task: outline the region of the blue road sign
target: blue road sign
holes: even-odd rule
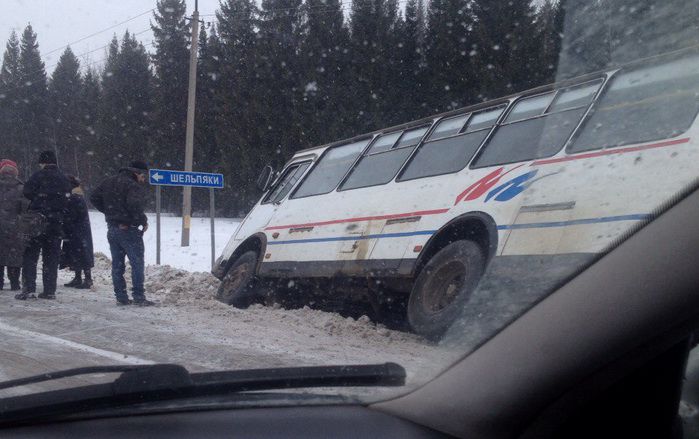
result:
[[[224,179],[223,174],[219,174],[195,172],[177,171],[154,169],[149,169],[149,182],[151,185],[172,186],[187,186],[213,188],[223,188],[224,184]]]

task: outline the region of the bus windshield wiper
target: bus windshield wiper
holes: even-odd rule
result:
[[[39,417],[43,418],[76,413],[87,410],[96,410],[152,402],[254,391],[322,387],[355,387],[400,386],[405,384],[406,370],[395,362],[372,365],[350,365],[299,367],[190,373],[182,366],[174,364],[162,364],[131,366],[101,366],[78,368],[44,374],[0,383],[0,389],[5,389],[70,377],[100,373],[122,373],[111,383],[82,386],[0,399],[0,425],[19,423]]]

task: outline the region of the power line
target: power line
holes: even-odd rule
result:
[[[116,24],[98,31],[74,41],[45,53],[44,56],[54,53],[58,51],[66,48],[73,44],[81,42],[105,32],[120,26],[149,13],[153,12],[153,8],[150,9]]]

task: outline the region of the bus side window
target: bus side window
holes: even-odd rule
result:
[[[382,138],[396,139],[389,149],[381,148],[378,152],[374,152],[373,144],[360,160],[340,188],[340,190],[346,190],[385,184],[392,180],[430,127],[426,125],[420,127],[396,133],[390,133],[378,137],[374,144],[383,144]]]
[[[328,193],[335,189],[357,158],[367,145],[370,139],[366,139],[357,142],[330,148],[326,151],[295,192],[291,196],[292,199]]]
[[[548,157],[557,154],[568,140],[592,102],[602,83],[601,79],[553,92],[522,98],[516,101],[504,122],[500,125],[474,161],[473,168],[493,166]]]
[[[304,162],[291,165],[288,167],[276,185],[268,194],[263,201],[263,204],[270,203],[275,203],[281,201],[289,193],[296,183],[301,177],[310,164],[310,162]]]
[[[463,169],[469,162],[489,133],[506,107],[501,106],[474,113],[441,120],[415,154],[397,180],[402,181],[457,172]]]
[[[669,138],[677,136],[688,130],[699,112],[699,56],[695,55],[658,66],[637,68],[620,72],[611,79],[610,84],[590,113],[581,130],[568,149],[572,153],[587,151]]]

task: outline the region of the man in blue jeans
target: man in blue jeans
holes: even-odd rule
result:
[[[133,304],[141,306],[150,306],[155,304],[146,299],[144,288],[144,245],[142,235],[148,228],[147,218],[144,212],[146,200],[146,175],[148,171],[147,163],[140,161],[135,161],[128,167],[120,169],[117,175],[107,178],[96,188],[90,197],[91,203],[101,212],[105,214],[105,218],[108,225],[108,238],[112,259],[112,277],[115,295],[118,305],[126,305]],[[125,270],[125,257],[128,257],[132,271],[132,293],[133,301],[129,300],[124,276]]]

